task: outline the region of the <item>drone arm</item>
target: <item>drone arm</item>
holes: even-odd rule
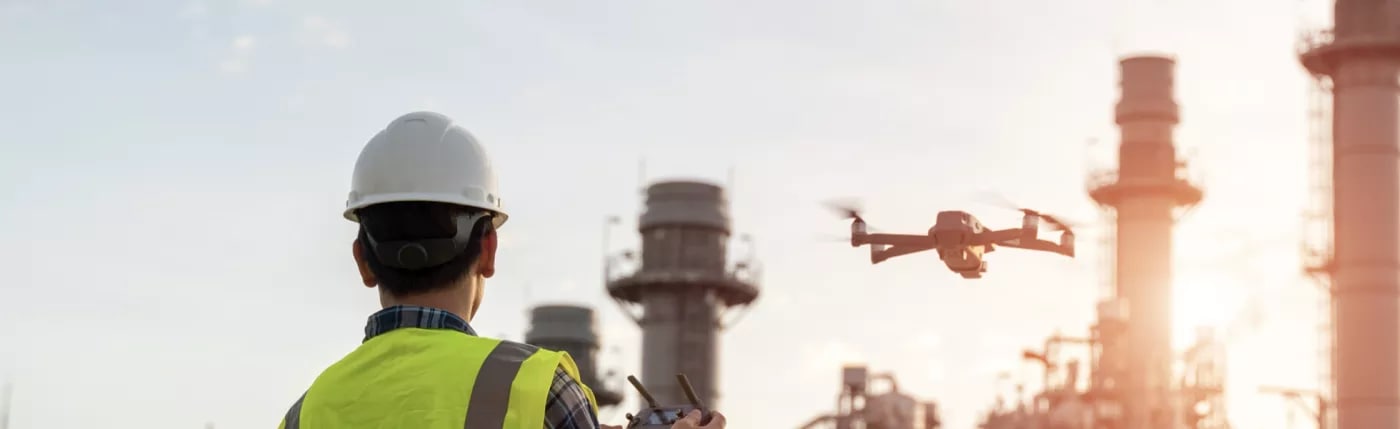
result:
[[[934,245],[933,238],[928,235],[900,234],[874,233],[870,234],[862,234],[860,242],[864,244],[898,246],[916,246],[925,248],[930,248]]]
[[[984,232],[980,234],[977,241],[981,244],[1005,244],[1010,241],[1016,240],[1027,241],[1021,239],[1025,238],[1025,230],[1022,228],[1016,228],[1012,229],[998,230]]]
[[[1003,246],[1030,250],[1043,251],[1062,254],[1073,257],[1073,249],[1072,245],[1066,246],[1046,240],[1017,240],[995,243]]]
[[[872,264],[877,264],[891,258],[928,250],[932,249],[935,246],[925,245],[896,245],[885,249],[873,251],[871,256]]]

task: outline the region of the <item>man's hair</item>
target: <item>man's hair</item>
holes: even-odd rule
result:
[[[446,288],[467,275],[482,252],[482,239],[495,229],[491,216],[481,217],[474,225],[469,242],[461,252],[444,264],[413,270],[390,267],[380,262],[366,234],[372,235],[376,242],[401,241],[447,238],[453,237],[457,232],[455,219],[459,216],[477,214],[483,210],[445,203],[429,202],[392,202],[373,205],[360,209],[356,213],[360,217],[359,244],[368,266],[379,282],[379,286],[393,296],[408,296]]]

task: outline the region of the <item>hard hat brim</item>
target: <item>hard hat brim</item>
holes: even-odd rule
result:
[[[508,218],[508,214],[496,206],[484,201],[468,198],[459,194],[430,193],[414,192],[398,193],[378,194],[359,198],[348,203],[343,215],[348,220],[358,223],[359,219],[355,212],[362,208],[378,204],[396,202],[434,202],[451,204],[489,211],[495,214],[492,218],[494,227],[499,229]]]

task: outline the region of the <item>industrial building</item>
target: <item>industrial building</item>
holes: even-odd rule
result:
[[[1319,425],[1345,429],[1400,427],[1400,284],[1400,183],[1400,133],[1396,124],[1400,112],[1400,6],[1395,0],[1337,0],[1334,4],[1332,29],[1305,33],[1299,57],[1305,69],[1314,76],[1318,96],[1314,112],[1314,200],[1310,203],[1307,268],[1331,296],[1332,341],[1325,343],[1323,356],[1332,361],[1319,396]]]
[[[725,326],[729,310],[745,308],[759,297],[758,266],[751,258],[736,258],[731,264],[728,250],[731,239],[731,222],[727,198],[722,187],[698,181],[661,181],[647,187],[645,205],[637,226],[642,239],[640,252],[624,251],[621,258],[607,258],[607,291],[643,330],[641,381],[661,404],[678,404],[687,402],[675,374],[684,374],[689,378],[702,402],[711,407],[720,407],[719,364],[719,333]],[[634,269],[618,269],[613,263],[631,261]]]
[[[896,378],[892,373],[882,373],[872,374],[865,365],[845,365],[842,371],[842,385],[834,413],[817,416],[803,425],[800,429],[832,428],[839,429],[941,429],[942,425],[936,402],[922,402],[912,396],[900,391]],[[871,389],[872,381],[883,381],[886,386],[881,392]]]
[[[531,309],[530,327],[524,338],[526,343],[552,350],[568,352],[577,365],[584,384],[592,388],[600,408],[619,404],[623,398],[620,391],[610,389],[610,384],[599,377],[597,353],[600,343],[593,310],[589,307],[570,305],[542,305]]]
[[[1157,55],[1137,55],[1120,59],[1120,97],[1113,114],[1120,131],[1117,169],[1092,173],[1087,184],[1090,195],[1115,227],[1104,252],[1105,298],[1098,305],[1097,321],[1083,338],[1052,335],[1039,350],[1026,350],[1021,357],[1039,364],[1043,371],[1042,390],[1028,398],[1017,398],[1013,407],[1000,403],[983,418],[983,429],[1038,428],[1076,429],[1101,428],[1177,429],[1182,428],[1229,428],[1224,405],[1224,349],[1211,330],[1198,333],[1196,344],[1181,355],[1172,350],[1172,231],[1177,220],[1203,199],[1203,190],[1190,178],[1187,162],[1178,157],[1173,134],[1181,116],[1174,96],[1175,58]],[[1080,361],[1061,361],[1059,351],[1065,344],[1086,347],[1089,355],[1087,389],[1080,389]]]

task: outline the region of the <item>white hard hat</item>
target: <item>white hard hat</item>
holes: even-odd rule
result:
[[[488,210],[495,213],[494,223],[497,228],[507,220],[497,188],[497,177],[485,150],[469,132],[444,115],[432,112],[413,112],[397,118],[371,139],[362,150],[354,168],[352,185],[343,215],[349,220],[359,222],[355,210],[379,203],[417,201],[447,203]]]

